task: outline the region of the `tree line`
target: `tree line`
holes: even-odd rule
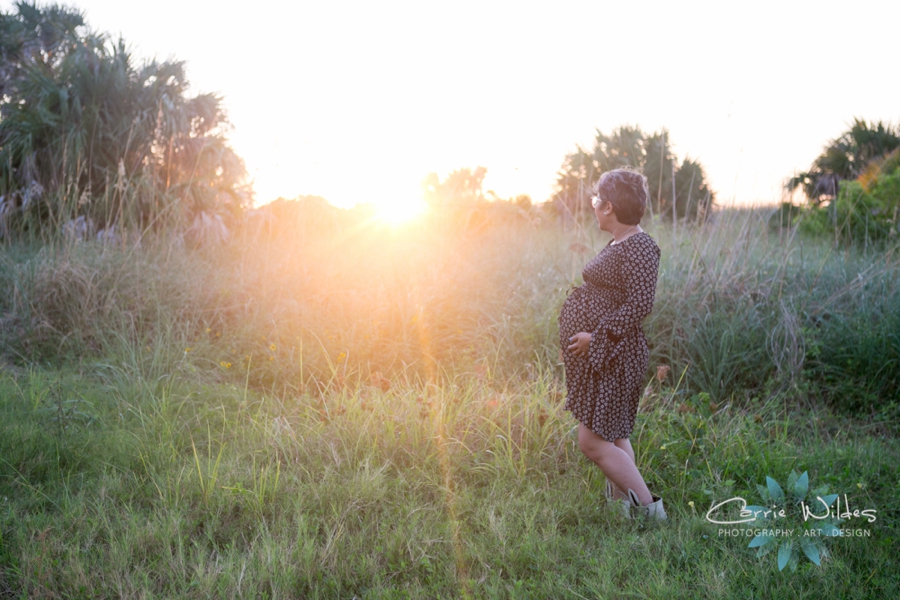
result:
[[[182,60],[137,62],[123,41],[89,29],[82,12],[73,8],[19,1],[10,12],[0,12],[0,238],[16,232],[58,232],[77,220],[86,232],[111,229],[186,226],[198,218],[237,216],[253,204],[243,161],[228,144],[229,124],[219,95],[191,93]],[[558,177],[553,206],[562,214],[581,212],[588,203],[589,187],[604,171],[626,165],[643,171],[650,183],[651,199],[650,213],[671,214],[673,218],[704,219],[714,200],[700,162],[688,158],[676,160],[667,130],[645,135],[639,128],[625,126],[606,135],[598,131],[593,150],[580,149],[566,156]],[[443,182],[432,172],[423,182],[423,195],[433,209],[446,212],[451,205],[476,213],[485,202],[504,200],[513,210],[503,214],[521,214],[532,210],[532,199],[525,194],[507,200],[481,188],[486,168],[454,170]]]
[[[229,145],[227,134],[230,126],[219,95],[191,93],[183,61],[136,61],[123,40],[90,30],[81,11],[73,8],[20,1],[8,12],[0,12],[0,237],[22,232],[58,231],[79,217],[86,229],[186,227],[201,216],[236,217],[253,204],[244,162]],[[856,119],[844,133],[829,142],[807,170],[788,179],[786,191],[801,193],[806,201],[801,208],[786,202],[772,221],[779,226],[801,219],[807,231],[832,235],[839,241],[897,239],[900,201],[900,129],[889,124]],[[715,199],[701,162],[689,156],[678,160],[667,129],[646,133],[636,126],[621,126],[607,133],[597,130],[591,148],[580,147],[565,156],[557,176],[552,208],[565,217],[589,216],[591,187],[604,171],[628,166],[647,175],[650,191],[649,216],[700,223],[710,215]],[[433,172],[422,181],[423,196],[433,210],[446,212],[454,207],[477,214],[490,201],[505,200],[509,215],[534,212],[532,200],[526,194],[504,200],[483,188],[486,167],[457,169],[442,180]]]
[[[576,151],[566,156],[557,177],[557,193],[554,200],[561,212],[577,216],[589,209],[592,186],[604,172],[623,167],[630,167],[643,173],[648,179],[650,198],[649,215],[659,215],[663,218],[703,222],[709,215],[716,196],[709,186],[703,167],[699,161],[686,157],[679,163],[672,149],[671,135],[665,129],[646,135],[638,126],[621,126],[607,135],[597,129],[592,150],[577,146]]]
[[[187,222],[205,210],[225,215],[251,203],[244,163],[227,142],[228,121],[220,97],[214,94],[191,95],[183,61],[136,61],[121,38],[116,41],[87,27],[82,11],[62,6],[17,2],[11,12],[0,12],[0,232],[58,230],[77,216],[97,229],[114,227],[154,227]]]

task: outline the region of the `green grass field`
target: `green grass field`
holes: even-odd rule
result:
[[[701,228],[672,231],[654,222],[647,227],[663,251],[656,307],[644,325],[651,345],[651,367],[632,443],[651,490],[665,498],[668,522],[625,520],[605,507],[603,474],[578,451],[574,420],[564,410],[555,319],[567,288],[580,282],[580,267],[607,242],[591,229],[567,229],[535,218],[469,227],[442,224],[394,229],[357,223],[307,223],[306,228],[238,232],[228,246],[187,250],[164,240],[144,240],[139,249],[68,243],[6,246],[0,256],[3,368],[0,378],[0,597],[97,598],[900,598],[897,483],[900,370],[900,289],[895,251],[843,249],[767,228],[765,212],[731,210]],[[877,510],[877,521],[849,517],[840,527],[862,533],[823,541],[827,552],[817,567],[799,553],[795,568],[778,569],[776,552],[758,558],[749,538],[727,535],[705,517],[712,505],[738,495],[757,505],[768,475],[784,485],[791,470],[809,473],[810,486],[846,496],[853,508]]]

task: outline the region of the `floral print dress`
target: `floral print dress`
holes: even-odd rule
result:
[[[562,348],[567,394],[565,409],[587,427],[608,441],[629,437],[633,430],[644,376],[649,362],[649,349],[641,324],[653,307],[661,252],[652,237],[645,232],[639,232],[618,243],[611,242],[583,268],[584,284],[571,292],[562,307],[559,318],[560,343]],[[568,339],[579,332],[592,333],[587,356],[578,356],[565,349],[572,343]]]

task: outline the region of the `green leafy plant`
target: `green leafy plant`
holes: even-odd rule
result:
[[[842,521],[830,515],[822,520],[817,518],[810,520],[804,507],[809,496],[818,505],[830,508],[837,498],[838,494],[828,494],[827,487],[821,487],[810,492],[808,473],[798,474],[792,470],[787,480],[787,493],[773,478],[766,476],[766,486],[756,485],[767,506],[747,506],[745,510],[754,513],[755,522],[762,530],[749,542],[748,547],[757,549],[757,557],[762,557],[777,550],[778,569],[783,570],[787,565],[795,572],[802,553],[813,563],[820,567],[822,558],[828,555],[822,539],[839,535],[837,524]],[[772,534],[773,528],[781,530],[792,530],[799,535],[783,537]],[[799,538],[799,543],[794,542]]]

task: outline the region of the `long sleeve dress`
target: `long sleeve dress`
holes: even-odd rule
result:
[[[560,342],[562,347],[567,393],[565,409],[571,411],[575,418],[607,441],[629,437],[634,427],[643,378],[649,364],[649,350],[641,323],[653,308],[661,250],[647,232],[639,232],[616,244],[610,243],[583,268],[584,284],[571,292],[562,307],[559,318]],[[578,356],[565,349],[572,343],[568,339],[579,332],[588,332],[592,335],[587,356]]]

